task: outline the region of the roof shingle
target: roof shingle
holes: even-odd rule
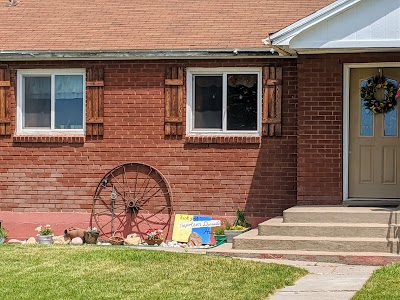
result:
[[[107,0],[39,0],[19,0],[16,6],[9,6],[9,0],[0,0],[0,50],[130,50],[156,49],[160,50],[179,49],[230,49],[235,48],[250,49],[263,48],[262,39],[267,37],[269,33],[277,31],[329,4],[335,0],[250,0],[246,1],[232,0],[155,0],[148,1],[124,0],[111,1]]]

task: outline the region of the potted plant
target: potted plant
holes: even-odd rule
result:
[[[226,227],[224,233],[226,237],[228,243],[232,243],[234,237],[239,235],[251,229],[251,225],[246,221],[244,214],[242,211],[238,209],[236,213],[237,215],[236,219],[233,226],[230,225],[227,221],[225,225]]]
[[[0,227],[0,244],[2,244],[6,241],[5,240],[8,236],[8,234],[5,228],[4,227]]]
[[[222,227],[216,227],[214,230],[214,237],[216,244],[216,246],[218,246],[226,242],[226,237],[224,232],[224,228]]]
[[[160,245],[164,240],[162,235],[163,231],[164,230],[149,228],[146,232],[146,237],[144,238],[145,242],[149,245]]]
[[[34,230],[38,232],[37,237],[38,235],[38,240],[39,244],[52,244],[53,242],[53,233],[52,229],[50,225],[46,225],[44,226],[40,225]]]
[[[99,236],[99,232],[97,228],[95,227],[88,227],[86,231],[84,233],[84,237],[85,243],[90,244],[96,244]]]

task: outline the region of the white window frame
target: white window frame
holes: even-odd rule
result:
[[[25,69],[23,70],[17,70],[17,135],[84,135],[86,124],[85,118],[86,114],[86,69]],[[83,129],[54,129],[55,117],[55,75],[79,75],[83,76],[83,114],[82,119],[83,125]],[[24,118],[24,77],[34,77],[36,76],[47,76],[51,77],[51,128],[23,128]]]
[[[212,135],[257,136],[261,136],[262,130],[262,67],[258,68],[187,68],[187,95],[186,112],[187,110],[186,119],[186,135]],[[258,80],[257,101],[257,130],[252,131],[228,130],[226,129],[227,125],[227,74],[252,74],[257,75]],[[223,126],[222,130],[218,129],[194,129],[194,122],[194,79],[196,75],[221,75],[223,80],[223,86],[222,97],[223,101],[222,122]]]

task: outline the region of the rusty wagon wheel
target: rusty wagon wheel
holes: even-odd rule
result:
[[[125,236],[131,233],[135,233],[143,237],[148,228],[161,229],[164,231],[164,238],[168,234],[171,221],[172,209],[171,203],[172,197],[169,184],[165,177],[156,169],[146,164],[134,162],[121,165],[116,167],[110,171],[102,178],[97,187],[94,195],[91,226],[96,226],[100,232],[100,238],[108,238],[123,234]]]

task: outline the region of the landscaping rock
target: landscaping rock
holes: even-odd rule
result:
[[[26,240],[26,244],[37,244],[37,242],[35,238],[33,237],[31,237]]]
[[[140,245],[138,244],[142,243],[142,239],[138,236],[135,234],[129,234],[125,240],[124,241],[126,245]]]
[[[83,244],[83,239],[79,237],[76,237],[71,240],[71,244],[75,245],[79,245]]]
[[[15,239],[11,239],[6,243],[11,244],[23,244],[25,241]]]
[[[188,246],[190,247],[197,246],[201,246],[202,244],[202,240],[200,236],[196,233],[191,233],[189,237]]]
[[[72,241],[71,240],[69,237],[63,236],[54,236],[53,239],[54,244],[68,244]]]

